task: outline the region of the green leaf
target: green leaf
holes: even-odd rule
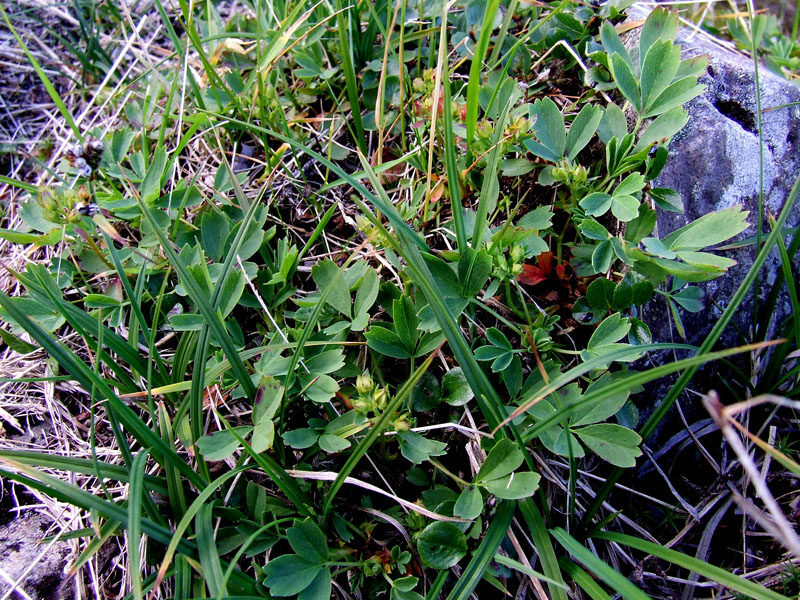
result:
[[[332,576],[329,568],[322,568],[307,587],[299,593],[297,600],[328,600],[332,597],[331,593],[332,585]],[[272,595],[276,595],[273,591]]]
[[[645,237],[642,241],[647,251],[656,256],[667,259],[673,259],[677,257],[675,253],[664,245],[663,241],[657,238],[649,237]]]
[[[586,213],[592,216],[598,217],[604,214],[611,208],[612,198],[609,194],[598,192],[593,192],[582,199],[579,203]]]
[[[146,205],[151,206],[160,197],[161,187],[161,182],[164,176],[167,160],[166,152],[162,146],[158,146],[155,151],[153,157],[142,184],[141,193],[142,200]]]
[[[684,209],[682,199],[680,194],[674,190],[667,188],[652,188],[649,192],[650,196],[661,210],[669,212],[683,213]]]
[[[658,97],[672,82],[680,64],[680,47],[672,44],[670,40],[658,40],[649,49],[642,65],[641,82],[642,105],[645,112]]]
[[[205,460],[210,461],[218,461],[223,460],[231,456],[240,446],[238,439],[228,430],[221,430],[203,436],[197,440],[197,444]],[[233,428],[242,437],[246,436],[252,431],[252,427],[246,426],[242,426]]]
[[[308,428],[301,428],[284,433],[282,437],[286,444],[295,449],[304,449],[313,446],[317,441],[319,437],[319,434],[313,430]]]
[[[365,335],[368,347],[380,353],[390,357],[402,359],[411,358],[411,353],[397,334],[383,326],[373,325]]]
[[[271,448],[274,442],[274,437],[275,429],[274,422],[270,419],[262,419],[261,421],[254,425],[252,438],[251,439],[251,447],[254,453],[261,453]]]
[[[599,107],[588,104],[585,104],[573,121],[566,138],[566,146],[567,158],[571,161],[575,159],[579,153],[588,143],[596,132],[600,122],[603,117],[603,110]]]
[[[615,53],[611,56],[610,67],[612,75],[620,91],[623,95],[634,107],[638,113],[642,113],[641,96],[638,82],[634,74],[627,61],[623,59],[620,55]]]
[[[405,347],[409,352],[413,352],[416,346],[419,334],[418,329],[419,320],[416,314],[413,303],[410,298],[404,296],[393,301],[393,316],[395,329],[400,339]]]
[[[452,406],[464,406],[474,397],[474,393],[470,387],[464,374],[460,367],[455,367],[449,371],[443,376],[441,384],[443,400],[448,404]]]
[[[306,398],[314,402],[321,403],[326,403],[330,401],[339,389],[337,381],[328,375],[320,374],[322,375],[300,375],[299,380],[301,384],[305,389],[304,394]]]
[[[727,240],[748,228],[746,220],[750,212],[743,211],[741,205],[737,205],[724,210],[707,214],[687,225],[671,233],[662,240],[663,244],[673,251],[693,251],[712,246]]]
[[[613,138],[622,139],[628,132],[626,119],[624,113],[620,107],[615,104],[610,104],[604,109],[603,117],[597,129],[598,135],[605,145]]]
[[[534,494],[538,488],[540,479],[540,474],[527,471],[515,472],[503,477],[486,481],[485,485],[488,491],[501,499],[512,500],[526,498]]]
[[[525,175],[532,171],[534,168],[534,163],[525,158],[518,158],[514,159],[506,159],[500,161],[500,169],[503,175],[507,177],[517,177]]]
[[[15,297],[10,300],[16,308],[23,312],[26,318],[31,321],[36,323],[48,332],[52,332],[61,327],[66,321],[65,317],[57,311],[44,305],[36,300],[26,296]],[[26,329],[24,323],[19,323],[4,309],[0,311],[0,316],[7,322],[12,325],[15,333],[18,334]]]
[[[642,439],[637,433],[620,425],[608,423],[603,423],[572,430],[589,449],[605,460],[619,467],[635,467],[635,459],[642,454],[639,445]]]
[[[677,251],[676,256],[688,264],[706,270],[723,272],[736,264],[735,260],[725,257],[719,256],[705,252],[683,251]]]
[[[690,101],[704,92],[707,86],[697,84],[697,79],[693,76],[688,76],[678,80],[672,83],[660,93],[658,97],[652,99],[651,103],[647,109],[644,116],[650,118],[663,113],[675,107],[680,106]]]
[[[28,343],[4,329],[0,328],[0,338],[10,349],[19,354],[28,354],[38,349],[38,347]]]
[[[704,293],[702,289],[696,286],[688,286],[671,296],[673,300],[686,310],[693,313],[697,313],[702,311],[704,307]]]
[[[643,175],[639,173],[631,173],[614,189],[613,196],[622,195],[634,195],[641,191],[646,183]]]
[[[581,233],[587,238],[595,240],[607,240],[611,235],[605,227],[593,219],[584,219],[579,226]]]
[[[611,281],[602,277],[598,277],[588,286],[585,297],[591,308],[597,311],[606,311],[612,303],[616,292],[617,286]]]
[[[436,407],[440,404],[442,399],[440,386],[435,376],[428,372],[426,372],[414,388],[409,406],[416,411],[423,411],[430,410]]]
[[[505,349],[509,351],[513,351],[513,346],[506,337],[498,328],[491,327],[486,330],[486,339],[494,346]]]
[[[448,569],[456,565],[461,558],[466,555],[467,545],[465,536],[453,523],[439,521],[430,524],[420,533],[417,539],[417,546],[422,562],[433,569]]]
[[[316,374],[327,374],[335,372],[345,366],[345,361],[343,352],[341,348],[324,351],[307,358],[305,363],[309,372]]]
[[[533,123],[532,129],[544,152],[538,152],[534,149],[538,144],[528,148],[535,154],[553,162],[560,160],[565,152],[567,136],[562,115],[557,106],[551,99],[545,97],[544,99],[536,100],[530,110],[530,118]]]
[[[667,140],[684,127],[688,121],[689,115],[681,106],[677,106],[658,116],[647,128],[641,135],[639,140],[632,151],[635,153],[640,152],[649,146],[654,143],[659,143],[663,140]]]
[[[595,249],[592,254],[592,266],[595,272],[600,274],[605,273],[609,270],[615,256],[614,248],[610,240],[608,239],[601,242]]]
[[[502,438],[489,452],[484,462],[475,478],[475,482],[482,482],[492,479],[497,479],[511,473],[521,465],[524,459],[518,444],[506,438]]]
[[[265,584],[270,590],[271,595],[279,597],[292,596],[297,594],[309,587],[322,570],[327,570],[316,563],[305,559],[295,554],[285,554],[269,561],[264,569],[267,576]]]
[[[220,211],[211,210],[204,213],[201,223],[201,232],[203,248],[208,255],[216,262],[220,261],[223,255],[225,243],[230,233],[231,227],[230,221],[226,215]]]
[[[458,273],[459,279],[462,285],[462,298],[471,298],[477,295],[483,289],[491,274],[493,265],[492,258],[485,249],[477,252],[473,248],[468,248],[462,255],[458,264]]]
[[[644,345],[653,343],[652,333],[646,323],[639,319],[634,317],[630,317],[631,329],[628,336],[629,343],[633,345]]]
[[[623,318],[619,313],[614,313],[605,319],[597,328],[592,335],[587,345],[587,349],[594,349],[617,342],[628,334],[630,328],[630,324],[627,318]]]
[[[639,205],[638,216],[627,223],[625,231],[625,239],[633,245],[638,245],[641,241],[652,233],[657,223],[657,215],[656,211],[650,208],[645,202]]]
[[[324,534],[311,518],[307,518],[304,520],[295,520],[293,525],[287,531],[287,538],[294,552],[308,561],[321,564],[328,560],[328,551],[326,538]]]
[[[397,435],[398,441],[400,445],[401,452],[406,459],[415,464],[421,463],[433,456],[440,456],[446,453],[446,443],[430,440],[415,432],[410,431],[405,433],[401,433]]]
[[[639,55],[640,64],[642,64],[651,46],[659,40],[665,41],[671,44],[677,35],[679,23],[678,14],[661,7],[657,7],[648,16],[642,29],[639,45],[640,57]]]
[[[369,268],[363,277],[360,285],[356,293],[353,307],[354,311],[354,317],[351,326],[351,331],[362,331],[366,326],[368,322],[369,316],[368,310],[373,306],[378,295],[379,287],[379,282],[377,273],[374,269]]]
[[[640,204],[638,200],[632,196],[624,194],[616,194],[612,197],[611,210],[612,214],[620,221],[625,222],[631,221],[637,217]]]
[[[335,309],[343,314],[349,319],[351,316],[351,302],[349,288],[340,279],[339,283],[332,286],[328,294],[327,303]],[[330,286],[339,272],[339,268],[331,259],[326,259],[312,267],[312,276],[317,285],[320,290],[326,290]]]
[[[220,314],[222,319],[226,318],[236,306],[241,298],[246,284],[244,273],[239,270],[234,270],[229,272],[227,277],[225,277],[222,285],[222,289],[219,296],[221,301],[219,307]]]
[[[473,485],[469,485],[461,493],[453,508],[453,514],[458,517],[471,520],[477,518],[481,513],[483,509],[483,499],[479,488]]]
[[[631,71],[633,70],[633,62],[626,48],[619,37],[614,27],[609,20],[605,20],[601,27],[600,33],[602,42],[607,54],[611,56],[616,53],[628,66]]]

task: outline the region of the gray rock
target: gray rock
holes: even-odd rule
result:
[[[75,597],[75,584],[73,579],[67,576],[66,571],[71,555],[70,545],[66,542],[57,542],[44,552],[48,545],[40,541],[48,532],[48,522],[44,516],[31,511],[23,514],[0,528],[0,568],[4,577],[0,577],[0,596],[6,595],[11,586],[7,578],[14,582],[21,581],[10,598],[21,599],[25,597],[18,590],[22,590],[29,597],[35,600],[65,600]]]
[[[682,29],[677,38],[684,58],[707,54],[710,58],[708,73],[699,80],[708,87],[705,92],[687,105],[690,116],[687,126],[672,139],[668,163],[654,184],[660,187],[673,188],[681,194],[685,208],[685,215],[659,212],[658,232],[661,237],[708,213],[741,204],[750,212],[750,226],[738,239],[755,236],[759,208],[760,170],[754,66],[751,58],[726,48],[705,35]],[[761,67],[759,71],[761,92],[764,150],[764,209],[777,217],[800,170],[800,106],[783,106],[800,101],[800,88]],[[738,261],[727,275],[702,285],[706,293],[705,311],[695,314],[681,312],[689,344],[702,344],[755,259],[755,246],[750,246],[721,253]],[[664,298],[658,298],[645,308],[644,315],[656,341],[680,341]],[[718,347],[731,347],[751,340],[753,298],[751,293],[718,343]],[[767,292],[780,268],[780,257],[775,251],[762,270],[762,297]],[[704,369],[693,381],[693,388],[703,393],[713,386],[721,391],[719,379],[713,379],[713,367]],[[790,314],[791,308],[785,295],[779,301],[768,339],[775,336],[776,323]],[[644,19],[651,9],[635,4],[627,13],[631,19]],[[666,394],[670,384],[664,383],[650,390],[649,397],[658,400]],[[787,226],[796,226],[800,220],[800,208],[794,208]],[[638,29],[634,29],[625,41],[626,45],[638,44]],[[770,231],[765,218],[762,231]],[[800,264],[795,258],[795,269]]]

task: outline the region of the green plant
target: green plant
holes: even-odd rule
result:
[[[329,5],[280,0],[222,18],[217,4],[154,5],[174,53],[150,64],[125,96],[110,92],[109,103],[120,108],[114,128],[82,133],[27,45],[23,49],[77,139],[56,168],[61,181],[39,188],[5,177],[28,197],[17,206],[20,224],[0,230],[0,238],[49,252],[50,262],[10,271],[20,292],[0,295],[4,342],[17,352],[41,347],[59,363],[55,381],[72,380],[89,407],[92,431],[107,426],[121,461],[96,452],[107,440],[91,433],[87,459],[17,450],[0,451],[3,476],[90,512],[93,527],[69,534],[86,539],[78,565],[92,560],[106,540],[126,532],[131,598],[167,592],[176,596],[329,598],[336,587],[365,597],[461,599],[511,589],[516,577],[530,577],[539,594],[566,600],[568,590],[591,597],[648,597],[655,590],[616,571],[609,554],[618,543],[677,565],[680,579],[692,572],[754,598],[779,598],[775,592],[687,554],[617,532],[629,524],[613,510],[594,519],[623,470],[636,466],[647,438],[700,364],[763,348],[764,336],[744,347],[710,350],[774,245],[784,259],[783,282],[792,282],[790,263],[798,247],[780,240],[796,190],[761,246],[754,269],[702,348],[654,341],[641,309],[656,295],[665,298],[682,337],[681,311],[700,312],[705,298],[696,283],[724,276],[734,263],[719,246],[746,230],[749,213],[736,206],[703,217],[660,239],[654,235],[658,211],[683,212],[678,193],[652,185],[669,158],[668,140],[686,124],[684,104],[701,93],[705,59],[680,60],[677,14],[659,7],[645,20],[637,47],[628,51],[613,25],[629,2],[551,4],[339,2]],[[681,371],[679,383],[641,429],[632,397],[657,378]],[[87,74],[103,71],[108,53],[87,28],[79,57]],[[781,347],[768,367],[780,389],[796,395],[797,368],[783,369],[791,350]],[[635,371],[635,361],[657,350],[697,351],[696,356]],[[100,483],[101,496],[34,468],[78,473]],[[597,491],[583,474],[594,469],[608,478]],[[530,78],[531,67],[552,69],[553,78]],[[575,90],[558,90],[559,69]],[[123,500],[106,482],[128,486]],[[783,328],[800,337],[796,318]],[[91,9],[80,4],[82,29]]]

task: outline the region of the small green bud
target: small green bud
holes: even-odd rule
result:
[[[374,384],[369,372],[365,371],[363,374],[358,376],[356,380],[356,389],[359,394],[366,395],[372,391]]]
[[[367,414],[372,408],[372,404],[366,400],[362,399],[359,399],[354,402],[354,408],[358,413],[363,414]]]
[[[388,392],[386,388],[380,388],[373,393],[373,399],[375,407],[379,410],[383,410],[385,408],[388,398]]]
[[[410,431],[410,424],[405,418],[401,418],[394,421],[393,425],[395,430],[399,433],[404,433]]]

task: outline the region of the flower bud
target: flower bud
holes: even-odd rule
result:
[[[401,418],[396,420],[393,424],[395,430],[399,433],[404,433],[410,431],[410,423],[405,418]]]
[[[370,411],[372,407],[371,403],[363,399],[357,399],[354,404],[354,408],[358,413],[362,414],[366,414]]]
[[[358,376],[356,380],[356,389],[360,394],[365,395],[371,392],[373,388],[374,384],[372,379],[369,373],[366,370],[363,374]]]
[[[375,406],[378,410],[382,410],[385,408],[388,398],[388,393],[386,388],[380,388],[376,390],[373,396],[373,399]]]

